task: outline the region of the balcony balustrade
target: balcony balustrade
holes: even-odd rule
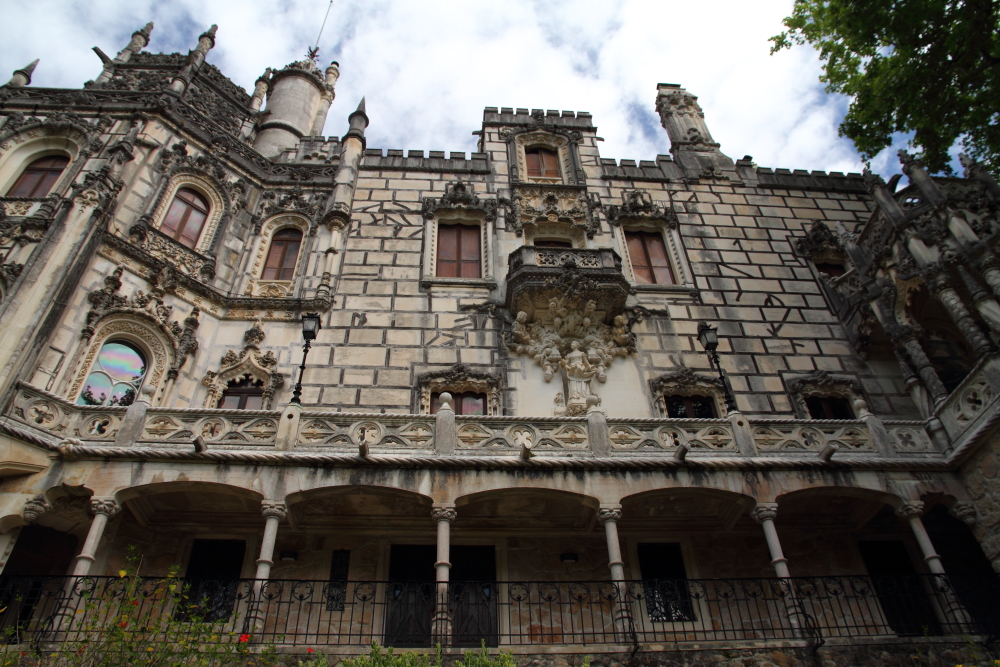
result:
[[[146,579],[138,586],[136,607],[129,613],[148,620],[136,632],[154,641],[160,619],[219,623],[221,631],[252,635],[254,642],[273,643],[280,647],[364,647],[375,641],[394,647],[479,646],[538,648],[564,645],[657,647],[661,650],[682,649],[718,642],[728,647],[838,643],[912,643],[993,639],[1000,630],[1000,602],[996,582],[968,577],[901,575],[736,579],[625,581],[450,582],[447,599],[451,631],[446,637],[431,634],[438,587],[434,582],[246,580],[227,581]],[[78,640],[106,631],[100,622],[118,609],[129,580],[113,577],[4,577],[0,582],[0,627],[6,642],[41,645]]]

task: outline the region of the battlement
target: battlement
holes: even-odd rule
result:
[[[585,129],[596,130],[592,116],[589,112],[582,112],[534,109],[501,107],[485,107],[483,121],[484,125],[528,125],[545,124],[562,127],[572,127],[578,129]]]
[[[446,155],[446,151],[428,151],[426,158],[424,150],[411,150],[389,149],[383,154],[382,148],[366,149],[361,164],[361,169],[387,169],[404,171],[408,170],[434,172],[490,174],[491,170],[488,155],[484,153],[474,152],[470,154],[463,152],[451,152]]]
[[[866,193],[862,174],[856,173],[851,173],[798,170],[792,170],[780,168],[774,169],[758,167],[756,171],[759,185],[765,187],[785,187],[795,189],[832,191],[844,191]]]

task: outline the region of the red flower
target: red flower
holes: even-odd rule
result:
[[[136,600],[134,600],[130,603],[134,606],[138,606],[139,604],[140,603]]]
[[[127,623],[126,621],[122,621],[119,625],[123,628],[126,627]]]
[[[307,648],[307,653],[314,653],[314,649],[311,648]]]
[[[22,657],[27,655],[28,654],[24,651],[22,651],[21,654]]]
[[[244,633],[240,635],[239,641],[240,643],[244,643],[249,642],[250,638],[249,634]]]

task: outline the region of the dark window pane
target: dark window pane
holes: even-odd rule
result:
[[[252,378],[248,373],[238,380],[232,380],[228,383],[227,388],[220,399],[218,407],[228,409],[260,410],[263,406],[263,382]]]
[[[855,417],[848,400],[840,397],[813,397],[806,398],[806,402],[811,418],[816,419],[854,419]]]
[[[665,401],[668,417],[673,418],[687,418],[710,419],[717,417],[714,398],[702,396],[666,396]]]
[[[570,241],[554,240],[534,240],[532,244],[536,247],[567,248],[572,248],[572,244]]]
[[[450,392],[453,398],[452,406],[456,414],[461,415],[486,415],[486,395],[482,393],[468,392]],[[440,396],[442,392],[434,392],[431,396],[431,414],[436,414],[439,410],[441,406]]]
[[[671,622],[694,621],[694,616],[686,576],[686,571],[680,545],[673,543],[639,543],[636,548],[647,601],[647,610],[651,620],[655,622]]]
[[[689,398],[691,405],[694,418],[704,418],[708,419],[716,417],[714,406],[714,401],[708,398],[699,396],[695,396]]]
[[[480,240],[479,227],[461,226],[461,277],[466,278],[481,278],[480,255]]]
[[[815,266],[819,272],[827,275],[831,277],[836,277],[844,275],[846,272],[845,267],[842,265],[830,263],[817,263]]]
[[[632,265],[634,275],[637,283],[644,284],[654,284],[654,278],[648,259],[642,237],[641,233],[626,232],[626,238],[628,250]]]
[[[207,217],[208,209],[208,203],[201,195],[191,189],[181,188],[176,194],[160,227],[160,231],[183,244],[192,248],[196,245]]]
[[[68,158],[61,156],[49,156],[34,161],[26,168],[7,194],[7,196],[40,198],[47,195],[58,179],[69,162]]]
[[[224,394],[220,401],[219,405],[217,407],[221,409],[239,409],[240,403],[240,396],[236,395],[226,395]]]
[[[300,231],[292,229],[280,230],[273,238],[262,275],[263,280],[292,280],[294,276],[294,271],[301,242],[302,235]]]

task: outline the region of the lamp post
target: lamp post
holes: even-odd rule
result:
[[[311,341],[317,337],[318,332],[321,328],[320,316],[316,313],[306,313],[302,315],[302,332],[304,341],[302,362],[300,366],[300,372],[299,379],[294,388],[292,397],[290,403],[301,404],[302,381],[306,364],[306,359],[311,346]]]
[[[729,381],[722,368],[719,357],[716,351],[718,346],[718,341],[717,328],[709,325],[705,322],[700,322],[698,326],[698,340],[707,352],[712,367],[718,371],[720,379],[722,382],[727,412],[736,412],[737,410],[735,402]]]

